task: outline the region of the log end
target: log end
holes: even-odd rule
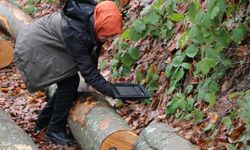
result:
[[[13,48],[10,42],[2,40],[0,40],[0,61],[1,59],[0,64],[0,68],[3,68],[9,65],[13,60]]]
[[[131,150],[138,137],[136,134],[131,131],[125,130],[121,130],[113,133],[107,137],[106,137],[101,146],[101,150]]]

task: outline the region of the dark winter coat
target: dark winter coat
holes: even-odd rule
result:
[[[86,82],[104,94],[110,96],[114,96],[111,88],[112,84],[105,80],[97,68],[98,64],[98,59],[101,47],[101,43],[98,43],[95,37],[93,11],[94,13],[95,3],[85,0],[84,3],[79,3],[73,0],[69,0],[62,10],[62,11],[51,14],[41,18],[33,22],[26,27],[18,34],[14,53],[15,59],[24,81],[31,92],[38,90],[71,76],[75,74],[79,71],[84,78]]]

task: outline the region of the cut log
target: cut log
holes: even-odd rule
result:
[[[37,146],[35,145],[30,137],[17,125],[16,124],[0,107],[0,149],[3,150],[38,150]]]
[[[68,123],[72,133],[82,149],[91,150],[108,150],[112,149],[123,150],[131,150],[138,136],[130,129],[125,121],[114,111],[103,97],[99,94],[93,92],[89,92],[79,96],[79,97],[76,103],[70,111],[68,119]]]
[[[32,18],[19,9],[8,2],[9,1],[4,0],[0,0],[0,26],[6,30],[11,36],[11,37],[15,39],[18,33],[23,26],[29,24],[32,20]]]
[[[12,62],[13,58],[13,48],[10,42],[6,41],[0,40],[0,68],[3,68],[7,66]]]
[[[163,123],[151,123],[150,125],[143,130],[140,134],[138,139],[133,148],[133,150],[179,150],[198,150],[198,148],[193,145],[188,141],[182,138],[176,134],[175,129],[170,126],[168,126]]]

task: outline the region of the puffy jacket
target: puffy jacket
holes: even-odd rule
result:
[[[93,14],[96,2],[85,0],[82,2],[75,0],[69,0],[60,12],[56,12],[41,18],[33,22],[23,29],[17,36],[16,44],[14,53],[15,59],[24,81],[31,92],[38,90],[71,76],[75,74],[79,71],[87,83],[89,84],[102,93],[109,96],[114,97],[114,95],[111,89],[112,84],[105,80],[97,68],[98,64],[98,59],[102,44],[96,40],[94,29],[94,21]]]

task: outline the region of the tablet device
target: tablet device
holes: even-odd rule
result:
[[[112,89],[114,93],[116,98],[121,99],[130,100],[134,100],[145,99],[150,98],[150,97],[143,86],[141,85],[130,83],[114,83]]]

